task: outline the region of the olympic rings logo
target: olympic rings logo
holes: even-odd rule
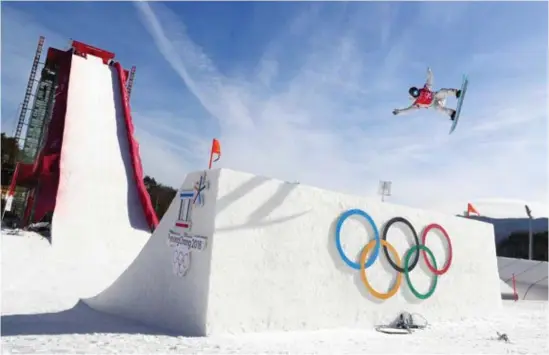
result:
[[[395,217],[389,220],[385,225],[380,236],[377,226],[371,217],[365,212],[359,209],[352,209],[345,212],[339,217],[336,228],[336,247],[342,259],[349,267],[360,271],[362,281],[367,290],[376,298],[385,300],[394,296],[400,287],[402,282],[402,274],[404,274],[407,284],[412,293],[419,299],[423,300],[429,298],[434,292],[437,285],[438,277],[446,273],[449,269],[452,262],[452,246],[451,241],[447,232],[443,227],[435,223],[427,225],[423,230],[421,234],[421,242],[415,229],[409,221],[402,217]],[[351,260],[345,255],[341,243],[341,229],[346,219],[353,215],[358,215],[362,217],[372,226],[374,233],[374,240],[371,240],[363,249],[360,255],[358,263]],[[381,247],[385,256],[392,268],[398,272],[395,284],[388,292],[382,293],[375,290],[370,284],[366,276],[366,269],[372,266],[377,259],[378,259]],[[388,231],[392,225],[398,222],[404,223],[411,231],[415,240],[416,244],[409,249],[401,260],[396,250],[387,240]],[[436,261],[432,252],[425,244],[426,239],[429,232],[435,229],[441,231],[448,243],[448,259],[442,269],[438,269]],[[434,274],[434,278],[430,288],[426,293],[421,293],[415,288],[410,279],[410,272],[418,265],[421,251],[425,262],[429,270]],[[416,253],[412,261],[410,262],[413,253]],[[373,248],[373,252],[368,256]]]

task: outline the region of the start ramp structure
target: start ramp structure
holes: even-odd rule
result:
[[[41,221],[50,222],[58,207],[66,202],[63,197],[65,178],[69,175],[82,175],[84,170],[96,175],[101,172],[107,181],[110,173],[108,169],[114,165],[117,171],[124,167],[129,173],[123,176],[123,186],[118,185],[119,190],[136,190],[127,193],[134,195],[137,206],[145,216],[146,229],[153,230],[158,221],[143,182],[143,175],[138,144],[134,136],[134,129],[129,102],[130,74],[135,74],[135,68],[130,72],[124,69],[113,53],[72,39],[69,49],[63,50],[49,47],[38,85],[33,109],[30,115],[22,159],[17,165],[11,182],[9,194],[13,195],[16,188],[27,190],[18,208],[22,210],[22,226]],[[81,184],[83,189],[95,189],[97,194],[104,195],[96,186],[99,182],[88,184]],[[79,171],[73,171],[73,166],[67,161],[74,161],[81,160]],[[18,133],[25,122],[23,116],[18,123]],[[87,163],[86,156],[96,157]],[[87,149],[84,157],[76,156]],[[27,90],[28,97],[32,89],[32,84]],[[125,164],[115,164],[123,158]],[[40,49],[45,38],[41,37]],[[116,180],[108,185],[118,184]]]
[[[359,196],[352,196],[294,183],[290,183],[226,169],[197,171],[188,175],[160,223],[138,256],[116,281],[102,292],[84,301],[94,309],[132,319],[182,335],[192,336],[276,330],[306,330],[345,327],[369,327],[403,311],[419,312],[431,321],[444,320],[499,310],[502,305],[492,225],[443,214],[394,205]]]
[[[113,282],[135,257],[150,236],[158,221],[143,180],[143,171],[133,125],[127,89],[129,72],[116,60],[114,53],[77,41],[72,41],[68,50],[49,48],[40,83],[37,97],[42,109],[33,111],[30,119],[43,124],[33,123],[33,127],[42,131],[34,135],[33,149],[26,149],[28,160],[18,163],[10,191],[18,187],[27,189],[24,205],[23,226],[40,221],[51,222],[51,247],[43,256],[43,267],[55,267],[55,280],[51,280],[51,288],[78,298],[94,296]],[[44,262],[47,254],[51,256],[51,264]]]

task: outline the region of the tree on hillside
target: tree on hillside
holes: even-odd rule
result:
[[[159,220],[162,218],[176,194],[177,190],[171,187],[159,183],[153,178],[145,175],[144,179],[144,183],[147,190],[156,213]]]
[[[1,185],[4,186],[9,185],[16,165],[20,150],[14,137],[8,137],[5,133],[1,133],[1,147],[0,147],[2,155],[1,158],[2,169],[1,170]]]
[[[497,246],[497,255],[500,256],[524,259],[528,259],[529,239],[528,231],[523,231],[521,232],[515,232]],[[533,259],[540,261],[548,261],[548,231],[533,234]]]
[[[154,200],[152,195],[151,195],[151,191],[157,188],[158,184],[155,179],[150,177],[146,175],[143,180],[144,180],[144,184],[151,197],[151,202],[152,200],[154,205]]]
[[[17,160],[20,151],[15,138],[7,136],[5,133],[1,133],[1,148],[2,156],[1,160],[2,164],[15,164]]]

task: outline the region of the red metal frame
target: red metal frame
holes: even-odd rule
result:
[[[143,169],[139,152],[139,145],[134,136],[134,128],[126,88],[123,84],[128,80],[128,73],[124,70],[119,62],[115,62],[114,66],[117,70],[119,75],[120,89],[122,100],[124,116],[126,122],[127,136],[129,144],[129,149],[132,160],[133,174],[137,188],[139,198],[141,202],[144,214],[152,232],[155,229],[159,222],[143,180]]]
[[[59,179],[59,162],[61,151],[68,87],[68,83],[72,56],[70,51],[63,51],[53,48],[49,48],[45,65],[49,68],[57,67],[58,75],[58,86],[56,90],[56,98],[48,128],[44,146],[38,153],[34,163],[26,164],[19,163],[17,172],[12,183],[17,186],[24,186],[31,189],[27,198],[22,224],[24,226],[39,220],[47,213],[55,208],[57,190]],[[33,219],[29,220],[33,204],[35,209]],[[36,191],[37,185],[41,186],[40,191]]]
[[[52,69],[55,64],[59,62],[59,59],[65,52],[55,48],[51,47],[50,47],[47,52],[45,67]]]
[[[114,59],[115,55],[114,53],[104,50],[98,48],[78,41],[72,40],[72,48],[74,48],[76,54],[86,57],[89,54],[103,59],[103,64],[109,64],[110,61]]]
[[[115,55],[114,53],[77,41],[73,40],[71,45],[75,52],[75,54],[85,57],[89,54],[103,59],[103,64],[115,64],[110,61],[114,61]],[[127,82],[129,78],[129,70],[124,69],[125,81]]]

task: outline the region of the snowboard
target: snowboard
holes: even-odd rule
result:
[[[449,132],[449,134],[452,134],[456,127],[458,123],[459,118],[468,85],[468,77],[465,75],[463,75],[463,80],[461,88],[461,94],[458,100],[456,108],[456,115]]]
[[[389,326],[381,326],[374,328],[379,332],[381,332],[387,334],[411,334],[411,331],[407,329],[397,328]]]

